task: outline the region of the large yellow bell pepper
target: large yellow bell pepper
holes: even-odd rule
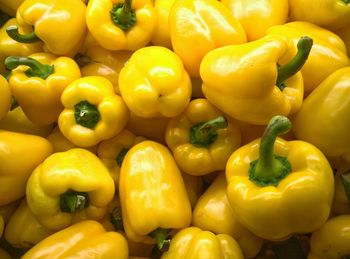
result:
[[[64,109],[59,116],[58,123],[60,130],[65,137],[74,144],[81,147],[89,147],[97,144],[101,141],[116,136],[125,126],[129,117],[129,110],[121,97],[114,93],[113,85],[108,79],[98,76],[87,76],[74,81],[66,88],[62,94],[61,99]]]
[[[62,230],[48,237],[29,250],[26,254],[23,255],[22,259],[41,259],[48,258],[53,259],[76,258],[92,258],[109,259],[113,258],[124,259],[128,259],[128,247],[125,238],[120,234],[116,232],[107,232],[100,223],[90,220],[81,222]]]
[[[346,54],[346,49],[344,43],[341,38],[334,33],[316,25],[306,22],[299,21],[295,22],[291,22],[281,25],[270,27],[267,31],[268,34],[277,34],[286,36],[293,40],[295,46],[299,39],[305,35],[311,37],[313,40],[313,45],[308,58],[303,66],[300,70],[302,74],[304,83],[304,90],[307,94],[317,87],[328,75],[341,68],[350,65],[350,61]]]
[[[232,209],[238,221],[245,227],[259,237],[270,240],[283,240],[296,233],[310,233],[321,227],[329,217],[334,191],[334,180],[332,168],[323,153],[314,146],[306,142],[297,140],[288,142],[278,137],[281,133],[287,132],[291,127],[291,121],[285,116],[275,116],[270,121],[262,137],[236,150],[228,160],[226,169],[227,187],[227,195]]]
[[[244,29],[246,33],[248,41],[256,40],[265,36],[267,29],[272,26],[286,23],[288,19],[289,4],[288,0],[221,0],[222,4],[228,7],[232,14],[240,23]]]
[[[171,229],[180,229],[189,226],[191,222],[191,206],[181,174],[170,152],[165,146],[153,141],[144,141],[135,145],[129,150],[124,158],[121,168],[119,182],[119,189],[124,229],[129,240],[136,242],[151,241],[151,237],[156,239],[159,250],[163,249],[166,245],[167,231]]]
[[[0,10],[5,12],[6,13],[11,16],[15,16],[18,8],[24,1],[25,0],[0,0]]]
[[[87,30],[85,20],[86,5],[80,0],[61,1],[59,0],[25,0],[19,7],[16,14],[16,19],[19,26],[30,28],[34,25],[34,33],[20,34],[16,25],[7,27],[7,32],[11,38],[19,42],[26,43],[30,43],[38,41],[44,42],[44,47],[45,51],[61,56],[74,56],[83,42]]]
[[[349,243],[350,237],[350,215],[346,214],[331,218],[318,230],[312,233],[310,241],[310,251],[307,258],[310,259],[347,259],[350,255],[350,247]]]
[[[157,23],[156,13],[151,0],[90,0],[87,7],[86,16],[86,22],[91,34],[102,47],[109,50],[136,50],[145,46],[150,42]]]
[[[336,34],[341,37],[344,42],[346,46],[347,52],[348,57],[350,57],[350,26],[346,26],[336,31]]]
[[[0,206],[10,203],[24,196],[26,187],[26,181],[36,166],[37,166],[46,158],[51,154],[52,150],[51,144],[44,138],[37,136],[0,130],[0,162],[1,166],[0,173]]]
[[[166,142],[168,147],[172,150],[175,160],[182,171],[188,174],[198,176],[208,174],[215,171],[224,170],[227,161],[232,152],[240,146],[241,136],[240,132],[231,119],[216,108],[206,99],[201,98],[191,101],[184,112],[180,116],[173,118],[169,121],[166,133]]]
[[[188,227],[178,232],[171,240],[169,250],[162,255],[161,259],[181,259],[179,258],[194,259],[200,258],[203,259],[209,259],[213,258],[218,259],[232,258],[237,259],[243,259],[244,257],[242,252],[240,248],[235,239],[228,235],[224,234],[215,235],[215,234],[209,231],[204,231],[199,228],[195,227]]]
[[[180,58],[173,52],[165,47],[157,46],[148,46],[135,51],[129,60],[119,73],[119,88],[122,96],[127,105],[132,112],[139,116],[147,118],[154,117],[174,117],[180,114],[186,107],[190,101],[192,88],[190,78],[184,67]]]
[[[48,125],[57,122],[59,115],[63,109],[60,99],[64,89],[73,81],[81,76],[79,67],[72,58],[64,57],[57,57],[51,54],[45,53],[37,53],[26,57],[19,57],[13,56],[6,58],[5,63],[6,67],[11,69],[11,75],[9,81],[11,92],[14,97],[23,110],[27,117],[36,124],[41,125]]]
[[[10,111],[11,105],[11,93],[9,85],[7,81],[4,77],[0,75],[0,120],[4,118],[8,113]]]
[[[55,153],[50,156],[34,170],[27,182],[26,195],[28,205],[34,215],[40,224],[52,230],[60,230],[76,222],[86,219],[101,219],[106,213],[108,204],[113,198],[115,190],[113,180],[108,171],[98,157],[89,151],[79,148],[74,148],[64,152]]]
[[[200,71],[201,77],[203,81],[202,89],[204,94],[208,100],[221,110],[234,118],[251,124],[266,125],[272,116],[277,115],[288,115],[296,112],[301,107],[303,98],[303,79],[299,71],[305,62],[312,46],[312,39],[304,37],[299,40],[297,55],[292,41],[285,37],[277,35],[267,36],[255,41],[240,45],[233,45],[219,48],[212,51],[205,56],[201,64]]]
[[[181,58],[188,73],[193,77],[199,77],[199,71],[201,60],[207,53],[216,48],[228,45],[245,43],[247,41],[245,32],[241,25],[232,15],[228,9],[220,2],[215,0],[177,0],[174,4],[169,15],[169,25],[171,41],[174,52]]]
[[[294,126],[293,129],[294,133],[297,138],[311,143],[316,146],[327,156],[342,156],[350,163],[350,122],[347,118],[350,111],[350,103],[347,98],[350,93],[350,67],[346,67],[336,71],[330,75],[306,98],[300,111],[294,116],[293,121]]]

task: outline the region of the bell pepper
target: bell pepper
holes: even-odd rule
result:
[[[341,37],[341,38],[344,42],[346,46],[347,52],[348,57],[350,57],[350,26],[346,26],[340,29],[335,32],[337,35]]]
[[[299,0],[289,0],[290,17],[291,21],[305,21],[333,30],[338,29],[345,26],[349,26],[350,16],[350,9],[349,0],[311,0],[307,1]]]
[[[161,259],[177,259],[181,258],[192,259],[201,258],[205,259],[214,258],[228,258],[243,259],[244,257],[242,252],[240,248],[235,239],[228,235],[224,234],[215,235],[215,234],[209,231],[204,231],[199,228],[195,227],[188,227],[178,232],[171,240],[169,250],[162,255]]]
[[[178,115],[185,109],[189,102],[191,97],[191,83],[190,78],[185,69],[180,58],[173,52],[165,47],[157,46],[148,46],[140,49],[134,52],[129,60],[121,70],[119,76],[119,89],[124,100],[131,111],[137,115],[144,118],[161,117],[174,117]],[[146,59],[153,62],[145,62]]]
[[[214,181],[199,199],[194,208],[192,218],[192,225],[203,230],[211,231],[216,234],[226,234],[232,236],[238,243],[241,248],[245,258],[252,258],[256,256],[261,249],[263,241],[262,239],[254,235],[240,224],[235,217],[229,203],[226,192],[227,185],[224,172],[220,172],[220,174],[216,177]]]
[[[246,33],[248,41],[256,40],[265,36],[267,29],[272,26],[286,23],[288,19],[289,4],[287,0],[243,0],[221,0],[222,4],[226,6],[230,10],[232,14],[240,23],[244,29]]]
[[[335,188],[334,197],[332,205],[332,212],[337,215],[342,214],[350,214],[350,164],[348,163],[343,163],[345,164],[338,168],[336,168],[335,181]]]
[[[206,98],[193,99],[181,115],[170,120],[166,132],[166,143],[173,153],[176,162],[182,171],[188,174],[198,176],[208,174],[212,172],[225,169],[226,162],[233,151],[237,149],[240,145],[241,139],[241,133],[229,117],[225,115],[211,104]]]
[[[156,13],[151,0],[90,0],[87,7],[86,16],[86,23],[91,34],[102,47],[109,50],[136,50],[145,46],[150,42],[157,23]]]
[[[72,58],[64,57],[57,57],[48,53],[38,53],[25,57],[20,57],[12,56],[5,59],[5,66],[11,70],[11,75],[9,83],[12,94],[29,119],[36,124],[41,125],[48,125],[57,122],[58,117],[63,109],[60,99],[64,89],[73,81],[81,76],[79,67]]]
[[[302,37],[298,43],[298,51],[295,55],[296,50],[291,40],[285,37],[277,35],[266,36],[258,40],[244,44],[227,46],[216,49],[207,54],[203,59],[200,69],[201,77],[203,81],[202,89],[204,94],[209,101],[221,110],[236,119],[249,123],[259,125],[266,125],[274,115],[287,115],[295,113],[301,107],[303,98],[303,79],[299,70],[305,62],[312,46],[312,40],[308,37]]]
[[[0,10],[3,11],[9,15],[13,17],[16,15],[16,12],[18,8],[24,1],[25,0],[0,0]]]
[[[11,217],[8,223],[7,223],[4,236],[8,243],[17,248],[30,248],[45,238],[54,233],[53,231],[46,228],[41,225],[36,219],[33,215],[28,206],[25,197],[21,202],[19,206]]]
[[[326,158],[320,150],[311,144],[300,140],[286,141],[277,136],[290,130],[292,122],[285,116],[274,116],[270,121],[262,137],[236,150],[229,158],[226,169],[227,187],[227,196],[232,209],[238,221],[255,235],[271,241],[279,241],[287,238],[294,234],[301,234],[313,232],[322,226],[329,217],[334,191],[334,180],[332,168]]]
[[[347,117],[350,111],[350,103],[347,98],[350,93],[350,67],[346,67],[336,71],[330,75],[315,89],[305,99],[301,109],[293,118],[293,130],[297,139],[303,140],[311,143],[317,147],[327,156],[341,156],[350,163],[350,138],[349,134],[350,127],[350,123]]]
[[[79,148],[74,148],[64,152],[55,153],[50,156],[33,171],[28,180],[26,190],[26,196],[29,207],[33,214],[40,224],[49,229],[54,230],[59,230],[79,221],[86,219],[101,219],[106,213],[108,204],[113,198],[115,189],[113,180],[108,171],[98,157],[89,151]]]
[[[80,0],[61,1],[59,0],[25,0],[19,7],[16,14],[16,19],[19,26],[29,28],[34,27],[34,32],[24,34],[20,34],[16,25],[7,27],[7,34],[16,41],[24,43],[31,43],[39,41],[43,41],[45,51],[46,51],[59,56],[74,56],[80,46],[83,42],[87,30],[85,20],[86,5]]]
[[[199,70],[201,61],[206,54],[212,50],[224,46],[234,44],[241,44],[247,41],[245,32],[238,20],[234,18],[230,12],[221,2],[214,0],[179,0],[174,3],[171,9],[169,16],[169,27],[172,46],[175,53],[181,58],[188,73],[193,77],[199,77]]]
[[[346,48],[342,39],[332,32],[316,25],[306,22],[298,21],[296,22],[291,22],[281,25],[270,27],[267,31],[268,34],[277,34],[289,37],[294,43],[295,46],[301,36],[306,35],[313,39],[313,45],[308,58],[300,71],[302,73],[304,84],[304,92],[309,93],[314,89],[329,75],[340,68],[350,65],[350,61],[346,54]]]
[[[11,107],[11,93],[9,85],[7,81],[4,77],[0,75],[0,120],[4,118],[8,113]]]
[[[128,247],[125,238],[120,234],[116,232],[107,232],[100,223],[90,220],[85,220],[62,230],[48,237],[30,249],[27,253],[23,255],[22,259],[30,259],[49,258],[53,259],[74,258],[95,258],[108,259],[113,258],[124,259],[128,259]]]
[[[124,158],[121,168],[119,182],[119,190],[123,222],[125,232],[128,239],[135,242],[153,242],[152,237],[156,240],[158,249],[162,251],[168,244],[167,236],[170,229],[180,229],[189,226],[191,222],[191,206],[181,174],[170,152],[165,146],[153,141],[146,140],[134,145],[127,153]]]
[[[10,203],[24,196],[26,187],[26,181],[36,166],[37,166],[52,153],[52,148],[50,142],[43,138],[38,136],[31,135],[0,130],[0,162],[1,166],[0,173],[0,206]]]
[[[112,83],[106,78],[98,76],[87,76],[74,81],[63,91],[61,98],[64,109],[59,116],[58,123],[60,130],[65,137],[74,144],[81,147],[89,147],[97,144],[101,141],[111,138],[118,134],[125,126],[128,120],[129,115],[129,111],[122,98],[114,92]]]
[[[334,259],[349,258],[350,254],[350,247],[349,243],[350,235],[350,215],[348,214],[346,215],[342,215],[329,219],[321,228],[316,231],[312,233],[310,241],[310,251],[307,258],[310,259]]]

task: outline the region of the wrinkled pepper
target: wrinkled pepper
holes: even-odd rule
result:
[[[301,107],[303,98],[303,79],[299,70],[305,62],[312,46],[312,39],[308,37],[303,37],[299,40],[297,53],[292,41],[285,37],[277,35],[266,36],[258,40],[244,44],[227,46],[213,50],[204,57],[200,67],[200,72],[203,82],[202,89],[204,94],[208,100],[225,113],[234,118],[248,123],[260,125],[266,125],[272,116],[277,115],[287,115],[295,113]]]
[[[207,53],[216,48],[228,45],[245,43],[247,41],[245,31],[239,22],[234,18],[230,12],[221,2],[214,0],[177,0],[172,7],[169,16],[169,27],[172,46],[175,53],[181,58],[188,73],[193,77],[199,77],[199,71],[201,60]]]
[[[129,117],[129,111],[123,100],[119,95],[115,94],[112,83],[106,78],[98,76],[87,76],[74,81],[63,91],[61,98],[64,109],[59,116],[58,123],[60,130],[65,137],[74,144],[81,147],[89,147],[97,144],[101,141],[112,137],[118,134],[125,126]]]
[[[79,148],[74,148],[64,152],[55,153],[50,156],[33,171],[28,180],[26,190],[26,196],[29,207],[33,214],[40,224],[49,229],[54,230],[59,230],[84,219],[101,219],[106,213],[108,204],[113,198],[115,190],[113,180],[108,171],[98,157],[89,151]]]
[[[156,13],[151,0],[90,0],[87,7],[86,16],[86,23],[91,34],[102,47],[109,50],[136,50],[145,46],[150,42],[157,23]]]
[[[241,135],[239,130],[229,117],[225,115],[209,102],[208,99],[200,98],[191,101],[184,112],[180,116],[173,118],[169,121],[166,133],[166,143],[173,153],[176,162],[182,171],[188,174],[198,176],[208,174],[215,171],[224,170],[227,161],[232,152],[240,146],[241,139]]]
[[[232,154],[227,163],[226,176],[228,184],[227,189],[227,195],[232,209],[238,221],[254,234],[267,240],[276,241],[286,239],[296,232],[300,234],[313,232],[322,226],[329,217],[334,193],[334,180],[332,168],[323,153],[313,145],[300,140],[286,141],[277,136],[290,130],[292,122],[285,116],[274,116],[267,126],[262,138],[241,147]]]
[[[25,0],[0,0],[0,10],[3,11],[9,15],[13,17],[16,15],[16,12],[18,8],[24,1]]]
[[[332,212],[337,215],[342,214],[350,214],[350,164],[345,162],[342,166],[336,169],[335,180],[335,189],[333,202],[332,207]]]
[[[13,56],[6,58],[5,63],[6,67],[11,70],[11,75],[9,81],[11,92],[23,111],[30,120],[36,124],[41,125],[48,125],[57,122],[59,115],[63,109],[60,99],[64,89],[73,81],[81,76],[79,67],[74,60],[68,57],[57,57],[48,53],[37,53],[26,57],[21,57]]]
[[[0,120],[4,118],[8,113],[10,111],[11,105],[11,93],[9,85],[7,81],[4,77],[0,75]]]
[[[92,258],[109,259],[113,258],[124,259],[128,259],[128,247],[125,238],[120,234],[116,232],[107,232],[100,223],[90,220],[85,220],[51,235],[30,249],[27,253],[23,255],[22,259],[35,259],[48,258],[53,259],[76,258]]]
[[[26,188],[26,183],[28,178],[36,166],[37,166],[52,153],[51,143],[44,138],[37,136],[26,134],[0,130],[0,162],[1,166],[0,173],[0,206],[8,204],[24,196]]]

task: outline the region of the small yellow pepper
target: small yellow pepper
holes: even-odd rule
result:
[[[98,157],[89,151],[79,148],[74,148],[64,152],[54,153],[36,168],[28,179],[26,191],[26,196],[29,208],[40,224],[51,230],[59,230],[79,221],[86,219],[101,219],[106,213],[108,204],[113,198],[115,190],[114,183],[108,171]]]
[[[7,81],[4,77],[0,75],[0,120],[4,118],[8,113],[10,111],[11,105],[11,93],[9,85]]]
[[[166,132],[166,143],[173,153],[175,160],[182,171],[188,174],[198,176],[208,174],[215,171],[224,169],[227,161],[232,152],[240,146],[241,136],[240,132],[231,119],[226,116],[206,99],[200,98],[190,102],[186,109],[181,115],[170,120]]]
[[[86,22],[91,34],[102,47],[109,50],[136,50],[145,46],[150,42],[157,23],[156,13],[154,9],[153,4],[150,0],[90,0],[87,7],[86,16]]]
[[[337,215],[342,214],[350,214],[350,164],[348,163],[344,163],[343,165],[338,168],[336,168],[335,181],[335,189],[333,202],[332,207],[332,212]]]
[[[48,258],[53,259],[76,258],[92,258],[109,259],[113,258],[124,259],[128,259],[128,246],[124,237],[120,234],[116,232],[107,232],[100,223],[90,220],[85,220],[62,230],[48,237],[30,249],[27,253],[23,255],[22,259],[39,259]]]
[[[106,78],[98,76],[87,76],[74,81],[66,88],[62,94],[61,99],[64,109],[59,116],[58,123],[60,130],[65,137],[74,144],[81,147],[89,147],[98,144],[100,141],[108,139],[118,134],[125,126],[129,117],[129,111],[123,100],[119,95],[115,94],[112,83]]]
[[[38,136],[31,135],[0,130],[0,162],[1,166],[0,173],[0,206],[10,203],[24,196],[26,188],[26,183],[28,178],[34,169],[38,165],[51,154],[52,150],[50,142],[43,138]]]
[[[209,52],[214,49],[227,45],[244,43],[247,41],[245,32],[239,22],[234,18],[230,12],[221,2],[214,0],[179,0],[174,3],[171,9],[169,16],[169,26],[171,41],[174,51],[181,58],[188,73],[193,77],[199,77],[199,69],[202,58]]]
[[[0,10],[3,11],[9,15],[14,17],[18,8],[24,1],[25,0],[0,0]]]

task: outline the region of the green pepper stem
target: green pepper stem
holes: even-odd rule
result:
[[[113,6],[113,8],[110,13],[111,14],[111,18],[114,24],[123,30],[126,31],[130,29],[135,25],[136,21],[136,14],[134,10],[133,11],[131,7],[132,3],[132,0],[125,0],[124,3],[120,3]]]
[[[85,192],[77,192],[73,190],[68,190],[68,191],[60,195],[59,200],[60,208],[62,212],[73,213],[75,213],[81,211],[89,205],[89,197],[87,193]]]
[[[278,135],[284,134],[288,132],[291,128],[291,122],[287,117],[283,116],[274,116],[270,121],[262,137],[260,142],[259,153],[259,158],[251,163],[249,170],[249,174],[250,180],[257,184],[261,186],[273,185],[277,185],[279,181],[283,179],[291,170],[291,166],[289,162],[286,157],[276,156],[274,153],[274,144]]]
[[[75,108],[74,114],[76,123],[87,128],[93,129],[96,126],[100,119],[100,114],[96,106],[89,103],[90,102],[85,101],[81,101],[73,107]]]
[[[124,230],[123,222],[122,219],[122,215],[121,208],[117,206],[116,207],[115,206],[110,214],[110,220],[113,225],[115,229],[115,230],[120,231]]]
[[[162,228],[157,228],[157,229],[150,233],[149,235],[156,240],[157,247],[159,251],[164,251],[168,250],[170,243],[170,239],[168,239],[168,230],[166,230]]]
[[[25,71],[25,74],[29,77],[39,77],[43,79],[45,79],[50,75],[54,73],[54,67],[52,66],[43,64],[36,60],[32,58],[28,57],[23,57],[11,56],[6,58],[4,63],[7,68],[11,70],[12,70],[21,65],[24,65],[29,67],[29,69]]]
[[[123,161],[125,156],[127,153],[129,149],[125,148],[122,148],[120,152],[118,154],[116,158],[116,161],[119,167],[121,167]]]
[[[207,147],[211,144],[217,139],[218,135],[217,130],[220,129],[226,128],[228,125],[227,121],[224,116],[219,116],[215,118],[206,122],[201,122],[196,124],[191,127],[189,135],[190,143],[195,146],[200,147]]]
[[[19,34],[18,27],[15,25],[10,25],[6,30],[7,34],[14,40],[21,43],[32,43],[36,42],[41,41],[34,32],[28,34],[22,35],[24,34]]]
[[[341,0],[346,4],[350,4],[350,0]],[[350,256],[349,257],[350,259]]]
[[[297,51],[297,53],[291,61],[283,66],[279,66],[278,69],[278,75],[276,84],[282,91],[284,87],[283,85],[285,80],[286,80],[297,73],[303,66],[305,63],[308,57],[311,50],[313,44],[313,40],[310,37],[306,36],[302,36],[299,40],[297,44],[298,53]]]

